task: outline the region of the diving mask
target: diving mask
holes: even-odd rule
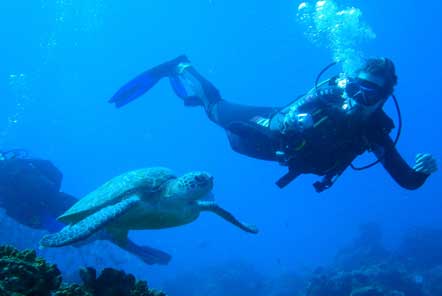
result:
[[[353,99],[359,104],[366,106],[374,106],[380,102],[385,100],[385,93],[383,89],[377,84],[367,80],[358,78],[350,80],[346,87],[346,91],[347,95]]]

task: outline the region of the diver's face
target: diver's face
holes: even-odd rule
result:
[[[382,76],[378,76],[365,72],[360,72],[352,81],[347,89],[347,93],[356,103],[359,110],[368,115],[379,109],[383,105],[389,94],[385,94],[386,79]]]
[[[357,79],[360,80],[365,81],[371,84],[371,86],[375,87],[376,88],[383,89],[386,85],[386,80],[385,78],[381,76],[377,76],[367,72],[366,72],[363,71],[358,74]]]

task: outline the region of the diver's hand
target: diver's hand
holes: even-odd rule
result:
[[[280,131],[282,134],[286,134],[295,129],[295,123],[296,121],[295,114],[296,113],[291,110],[283,117],[280,127]]]
[[[311,128],[313,125],[313,120],[311,115],[307,113],[298,113],[292,110],[286,114],[283,119],[280,130],[282,134],[286,134],[292,131],[296,131],[301,132],[306,129]]]
[[[435,159],[431,154],[425,153],[418,153],[416,156],[415,164],[413,168],[416,172],[424,173],[429,175],[437,171],[437,164]]]

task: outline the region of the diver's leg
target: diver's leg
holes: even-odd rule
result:
[[[119,108],[129,103],[142,95],[148,91],[159,81],[163,78],[168,77],[172,87],[177,96],[181,98],[186,106],[203,106],[210,119],[221,126],[225,128],[233,122],[243,122],[248,121],[255,116],[267,116],[275,111],[275,108],[247,106],[230,103],[222,99],[220,94],[217,88],[194,68],[189,60],[184,54],[174,59],[156,66],[139,75],[121,87],[113,97],[109,101]]]
[[[205,78],[188,62],[186,63],[180,63],[177,69],[177,76],[171,77],[171,82],[176,94],[184,100],[185,105],[192,106],[203,106],[209,118],[214,122],[224,128],[228,128],[233,122],[246,122],[250,123],[259,118],[268,118],[280,108],[250,106],[242,105],[229,102],[222,99],[219,91],[212,83]]]
[[[223,100],[219,92],[216,87],[201,75],[188,63],[180,65],[175,79],[171,81],[177,95],[183,99],[186,105],[196,105],[203,106],[210,120],[222,127],[226,130],[232,149],[239,153],[256,158],[268,160],[275,160],[275,154],[272,144],[272,140],[274,135],[270,128],[270,123],[272,116],[278,112],[281,108],[269,107],[248,106],[233,103]]]
[[[203,106],[209,117],[213,106],[222,100],[218,89],[209,81],[205,78],[193,67],[189,61],[178,64],[176,71],[176,75],[169,76],[172,87],[176,94],[178,96],[183,99],[186,106]]]
[[[251,106],[232,103],[224,100],[222,100],[215,104],[211,110],[210,119],[219,125],[227,129],[234,123],[239,123],[257,124],[266,127],[266,122],[280,109],[275,107],[269,107]]]

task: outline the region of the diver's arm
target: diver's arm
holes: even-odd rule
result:
[[[269,127],[272,132],[288,135],[300,132],[305,129],[312,127],[314,123],[312,114],[310,112],[315,109],[337,100],[341,100],[341,91],[336,91],[336,88],[329,87],[317,92],[311,91],[305,95],[299,97],[287,106],[283,108],[271,118]]]
[[[402,187],[406,189],[413,190],[418,188],[422,186],[425,182],[429,175],[424,173],[418,172],[408,165],[402,157],[394,146],[392,139],[387,135],[385,135],[380,142],[374,145],[373,151],[385,168],[396,182]]]
[[[294,125],[289,124],[289,119],[287,111],[284,110],[286,109],[284,109],[274,115],[269,121],[269,128],[271,132],[276,133],[280,133],[282,134],[289,129],[286,128]]]
[[[299,115],[301,114],[304,116],[309,114],[300,113],[299,108],[306,100],[303,96],[290,104],[273,115],[269,120],[269,128],[272,133],[277,134],[281,134],[285,135],[293,133],[299,130],[299,124],[301,121]]]

